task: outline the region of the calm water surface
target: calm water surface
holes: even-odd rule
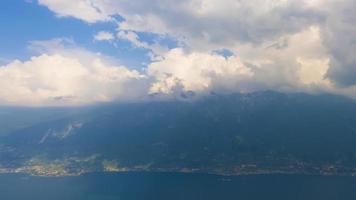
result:
[[[261,175],[229,177],[223,177],[211,175],[195,174],[163,173],[120,173],[116,174],[100,173],[95,174],[89,174],[78,177],[46,178],[42,177],[32,177],[27,175],[17,174],[4,174],[0,175],[0,200],[48,200],[310,200],[356,200],[356,177],[328,177],[312,176],[290,175]]]

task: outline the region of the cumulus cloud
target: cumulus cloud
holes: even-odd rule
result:
[[[111,18],[109,14],[104,11],[101,7],[101,2],[96,0],[74,0],[76,1],[70,0],[37,0],[40,5],[46,6],[51,10],[56,13],[58,17],[74,17],[87,22],[89,23],[93,23],[103,21],[107,21],[111,20]]]
[[[322,14],[317,9],[313,9],[309,0],[244,0],[240,1],[230,0],[223,0],[219,1],[211,0],[184,0],[180,1],[166,0],[107,0],[103,1],[93,0],[82,0],[78,2],[88,8],[84,9],[77,5],[77,2],[64,0],[39,0],[40,4],[45,5],[60,16],[70,16],[90,22],[101,20],[101,17],[85,17],[91,14],[101,16],[105,19],[112,15],[119,15],[125,19],[119,22],[119,26],[120,30],[156,33],[161,34],[169,34],[185,40],[187,44],[195,48],[213,44],[228,46],[236,41],[258,42],[288,33],[292,33],[300,30],[307,26],[320,22],[323,18]],[[86,10],[85,14],[80,14]]]
[[[147,69],[147,76],[156,78],[150,89],[151,93],[159,92],[164,93],[170,93],[175,92],[177,88],[186,91],[202,92],[203,93],[211,91],[249,92],[261,90],[296,91],[321,92],[336,92],[337,89],[326,76],[330,66],[330,60],[327,53],[327,48],[323,46],[323,42],[320,29],[316,26],[312,26],[300,32],[262,43],[258,46],[251,44],[242,43],[235,47],[239,54],[225,57],[216,53],[196,52],[185,51],[181,48],[173,49],[162,55],[164,59],[150,64]]]
[[[135,48],[143,48],[149,50],[149,56],[150,56],[152,61],[155,61],[163,59],[162,58],[162,56],[160,56],[168,51],[168,48],[161,45],[157,42],[152,43],[152,44],[142,41],[136,33],[132,31],[127,31],[119,30],[119,31],[117,34],[117,38],[121,40],[129,41]]]
[[[101,4],[103,9],[110,13],[116,13],[125,19],[119,23],[120,30],[125,30],[163,34],[169,34],[184,41],[190,48],[203,49],[212,48],[224,46],[228,47],[232,45],[237,41],[253,42],[256,43],[273,38],[278,37],[284,34],[293,33],[311,25],[319,23],[324,19],[322,13],[318,10],[311,7],[308,0],[244,0],[240,1],[228,0],[217,1],[213,0],[184,0],[180,1],[166,0],[144,0],[136,1],[120,0],[118,1],[106,1]]]
[[[81,49],[66,49],[61,48],[48,50],[48,54],[44,53],[33,57],[29,60],[25,61],[16,60],[4,66],[0,66],[0,84],[5,87],[0,87],[0,103],[8,105],[54,106],[81,105],[99,102],[105,102],[117,100],[128,100],[139,97],[140,90],[145,88],[138,84],[142,83],[144,78],[140,73],[134,70],[130,70],[122,66],[113,64],[103,56]],[[129,90],[126,85],[130,85]]]
[[[139,37],[135,32],[131,31],[119,31],[117,35],[118,39],[125,40],[126,40],[130,42],[136,47],[148,48],[148,43],[144,42],[142,42],[139,38]]]
[[[120,29],[127,30],[149,32],[172,35],[185,44],[188,49],[199,51],[210,51],[223,48],[232,49],[243,60],[252,60],[261,59],[265,61],[272,61],[270,65],[265,67],[261,70],[271,75],[269,85],[279,82],[286,87],[291,87],[288,80],[292,76],[288,73],[296,73],[300,75],[303,82],[309,86],[321,83],[321,88],[332,81],[333,87],[346,88],[356,85],[356,53],[356,39],[356,2],[352,0],[344,0],[340,1],[330,0],[244,0],[240,1],[228,0],[217,1],[213,0],[186,0],[175,2],[169,0],[157,1],[122,1],[111,2],[111,6],[119,8],[115,11],[126,19],[119,24]],[[297,34],[301,34],[313,27],[318,30],[318,45],[315,45],[315,34],[303,35],[300,41],[304,48],[300,47],[298,52],[283,47],[291,45],[289,41],[282,39],[292,37]],[[278,59],[268,51],[272,49],[266,49],[258,55],[252,52],[260,52],[262,47],[265,47],[266,43],[275,43],[279,49]],[[248,57],[241,55],[244,45],[249,46],[251,50]],[[269,77],[261,76],[257,78],[263,81]],[[314,58],[306,58],[307,54],[302,51],[312,53],[308,56]],[[300,65],[301,69],[296,69],[296,65]],[[273,72],[270,68],[278,70]],[[296,43],[292,49],[296,49]]]
[[[94,40],[99,41],[110,41],[114,39],[115,38],[113,34],[110,32],[105,31],[101,31],[99,32],[94,36]]]
[[[175,88],[180,87],[185,91],[205,92],[206,91],[213,90],[213,88],[221,87],[226,89],[230,88],[236,90],[247,89],[239,85],[252,78],[253,72],[243,64],[240,59],[234,56],[227,58],[217,54],[195,53],[186,53],[181,49],[173,49],[164,55],[165,59],[161,61],[151,63],[147,69],[148,76],[156,78],[151,87],[149,93],[164,93],[168,94],[173,92]]]
[[[356,22],[356,2],[352,0],[220,0],[183,0],[179,1],[167,0],[83,0],[76,1],[61,0],[38,0],[39,4],[46,6],[60,17],[74,17],[89,23],[108,21],[118,24],[116,35],[100,32],[94,36],[97,40],[111,40],[116,39],[130,41],[134,48],[143,48],[149,50],[152,58],[145,71],[139,72],[120,66],[109,64],[104,56],[89,53],[85,50],[76,48],[43,48],[43,44],[33,43],[31,48],[42,54],[26,62],[15,61],[0,68],[1,84],[7,84],[13,81],[13,91],[21,91],[17,96],[32,94],[32,102],[54,102],[54,99],[70,99],[62,97],[76,97],[78,102],[88,102],[107,101],[127,97],[122,91],[126,88],[132,88],[136,96],[151,93],[160,93],[171,94],[178,90],[199,92],[203,93],[214,90],[240,92],[269,89],[284,91],[329,92],[356,97],[356,54]],[[68,70],[71,74],[62,77],[72,77],[68,82],[69,86],[52,86],[49,80],[33,85],[29,79],[43,80],[36,77],[44,70],[61,70],[46,74],[65,74]],[[180,46],[169,49],[157,43],[150,43],[141,39],[139,33],[146,33],[175,39]],[[16,95],[11,95],[7,88],[2,88],[0,97],[3,102],[16,102]],[[214,53],[221,49],[226,49],[234,53],[230,58]],[[49,41],[46,46],[61,46],[63,42]],[[112,80],[111,74],[117,76],[114,81],[98,82],[98,80]],[[119,15],[121,20],[111,21],[115,15]],[[80,92],[70,88],[70,85],[79,88]],[[91,89],[95,95],[89,99]],[[52,81],[61,82],[56,76]],[[49,67],[50,62],[56,63]]]
[[[327,48],[324,47],[320,29],[318,26],[312,26],[302,31],[292,34],[285,35],[275,39],[275,40],[266,41],[257,46],[252,44],[237,44],[234,50],[239,52],[239,55],[246,65],[247,65],[251,68],[255,75],[256,89],[270,89],[290,91],[301,90],[305,90],[311,87],[326,90],[328,89],[330,83],[326,76],[326,74],[329,68],[329,56],[327,52]]]
[[[341,87],[347,87],[356,85],[356,38],[356,1],[350,0],[334,1],[330,1],[330,6],[325,8],[325,13],[327,14],[328,18],[327,22],[321,27],[324,41],[325,45],[328,49],[331,59],[331,66],[328,72],[327,76],[331,78],[333,82]]]

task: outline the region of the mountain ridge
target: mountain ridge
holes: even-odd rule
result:
[[[84,171],[120,171],[130,170],[173,171],[196,171],[223,174],[286,172],[353,174],[356,168],[356,113],[356,104],[354,100],[337,96],[329,95],[287,94],[267,91],[258,93],[246,94],[214,95],[191,101],[159,101],[98,106],[85,110],[78,114],[68,117],[35,125],[0,138],[0,165],[7,169],[15,169],[35,166],[45,168],[52,165],[59,167],[60,171],[78,173]]]

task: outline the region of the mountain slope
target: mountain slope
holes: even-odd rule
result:
[[[329,95],[286,94],[271,92],[260,93],[224,95],[212,95],[193,101],[167,101],[98,106],[69,117],[38,124],[11,134],[0,139],[1,147],[0,164],[8,169],[32,166],[46,166],[49,171],[48,166],[60,166],[60,170],[75,172],[109,170],[107,171],[132,170],[195,171],[226,174],[283,172],[300,173],[353,173],[356,166],[356,101],[341,97]]]

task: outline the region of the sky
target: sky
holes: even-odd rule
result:
[[[329,93],[356,98],[356,0],[350,0],[163,0],[1,0],[0,5],[0,105],[23,106],[78,106],[104,102],[137,101],[146,99],[151,96],[173,97],[188,92],[200,95],[215,93],[253,92],[264,90],[273,90],[283,92]]]

